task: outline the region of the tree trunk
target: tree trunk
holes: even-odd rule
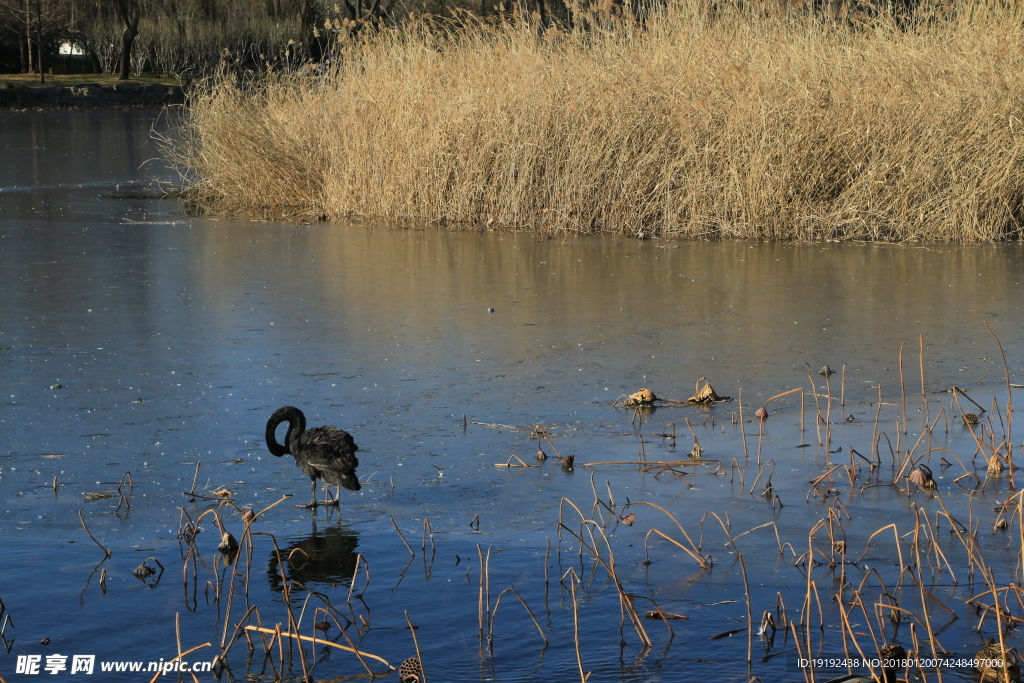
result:
[[[131,65],[131,51],[135,39],[139,34],[138,27],[141,13],[140,0],[117,0],[118,13],[125,28],[122,34],[119,80],[126,80],[130,77]]]
[[[21,66],[21,73],[26,74],[30,72],[28,53],[28,46],[27,41],[22,41],[19,35],[18,43],[19,45],[19,54]]]
[[[37,54],[37,63],[39,71],[39,81],[41,84],[45,84],[44,48],[42,38],[39,31],[37,29],[37,38],[36,42]]]
[[[39,69],[40,83],[45,85],[44,47],[42,37],[42,20],[43,18],[40,0],[37,0],[36,6],[37,8],[37,30],[36,34],[37,56],[37,62]]]
[[[130,77],[131,65],[130,61],[131,57],[131,52],[135,38],[138,34],[138,30],[133,27],[127,27],[122,34],[122,46],[120,64],[119,80],[128,80]]]
[[[91,73],[99,74],[103,73],[102,65],[95,50],[90,46],[88,49],[88,58],[92,70]]]
[[[31,14],[27,0],[26,2],[25,40],[27,60],[27,69],[26,73],[34,73],[34,64],[32,50],[31,25]]]

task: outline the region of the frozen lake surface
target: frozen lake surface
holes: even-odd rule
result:
[[[1020,457],[1022,427],[1006,422],[1008,384],[988,322],[1004,346],[1012,385],[1021,382],[1024,261],[1019,244],[985,246],[642,242],[406,229],[377,224],[237,221],[187,215],[178,201],[157,199],[159,182],[174,182],[149,134],[167,123],[139,112],[0,112],[0,301],[0,539],[1,675],[9,681],[36,680],[15,670],[27,655],[94,655],[102,680],[143,680],[145,674],[100,672],[100,663],[169,661],[182,651],[210,642],[185,660],[212,660],[254,604],[264,628],[288,630],[290,608],[300,631],[398,663],[420,648],[429,681],[579,681],[581,668],[594,681],[803,681],[793,634],[822,657],[844,656],[844,630],[872,657],[886,640],[964,658],[997,633],[994,613],[982,622],[969,599],[988,590],[979,565],[941,511],[977,533],[975,552],[994,573],[1008,615],[1024,612],[1009,584],[1022,582],[1020,506],[1006,474],[986,479],[986,449],[1008,437]],[[301,407],[311,425],[332,424],[350,431],[359,445],[361,492],[343,492],[340,510],[302,511],[309,485],[290,457],[274,458],[263,444],[266,419],[283,404]],[[302,680],[304,667],[317,682],[370,679],[353,653],[321,644],[265,649],[251,631],[227,651],[224,680]],[[670,398],[688,398],[702,376],[732,402],[632,411],[612,402],[643,387]],[[211,512],[191,545],[184,524],[217,509],[227,530],[242,539],[241,507],[260,509],[294,494],[259,517],[235,565],[216,551],[220,536]],[[929,464],[938,485],[938,499],[896,477],[904,462]],[[780,628],[772,643],[753,635],[749,669],[747,632],[710,639],[747,626],[748,597],[754,629],[768,610]],[[634,463],[685,462],[697,438],[709,463],[645,467]],[[832,520],[815,530],[812,603],[804,555],[818,520]],[[969,667],[946,665],[941,680],[977,680]],[[771,401],[763,427],[752,415],[772,396],[802,387],[800,392]],[[144,560],[159,573],[139,579],[132,573]],[[963,423],[963,411],[982,413],[974,432]],[[948,391],[956,385],[986,410],[978,409]],[[575,456],[575,468],[561,468],[555,453]],[[831,597],[841,591],[848,604],[845,618]],[[846,672],[845,668],[818,671],[819,682]],[[866,609],[850,606],[861,583]],[[688,619],[648,619],[659,609]],[[686,534],[711,567],[700,567]],[[816,372],[826,364],[838,372],[827,380]],[[333,619],[325,636],[313,623]]]

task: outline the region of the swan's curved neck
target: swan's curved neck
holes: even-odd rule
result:
[[[287,406],[277,410],[268,421],[266,431],[266,441],[268,448],[273,455],[282,456],[291,452],[291,445],[305,430],[306,423],[303,412],[295,407]],[[284,421],[288,421],[288,428],[284,440],[284,445],[278,443],[276,439],[276,428]]]

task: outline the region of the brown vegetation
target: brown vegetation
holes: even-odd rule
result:
[[[705,5],[675,4],[644,28],[622,13],[590,12],[590,30],[543,32],[527,21],[446,31],[427,21],[339,45],[335,67],[325,76],[281,76],[252,87],[221,78],[195,98],[175,155],[192,180],[195,199],[208,209],[245,214],[404,218],[463,227],[496,227],[576,234],[611,233],[636,237],[669,236],[718,239],[932,241],[976,242],[1020,237],[1022,215],[1022,77],[1015,65],[1024,54],[1018,23],[1008,15],[979,10],[923,19],[909,29],[889,20],[818,20],[780,11],[710,15]]]

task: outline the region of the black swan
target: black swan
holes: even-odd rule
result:
[[[359,449],[352,437],[345,431],[332,426],[323,426],[306,430],[305,416],[298,408],[287,406],[275,411],[268,421],[266,429],[266,441],[269,451],[276,456],[292,454],[298,467],[311,478],[312,498],[310,504],[298,507],[314,508],[320,505],[339,505],[338,499],[320,504],[316,499],[316,480],[320,479],[326,484],[338,487],[339,499],[341,487],[354,491],[359,491],[361,487],[355,472],[359,462],[354,453]],[[275,434],[277,426],[287,421],[288,427],[283,446],[277,442]]]

